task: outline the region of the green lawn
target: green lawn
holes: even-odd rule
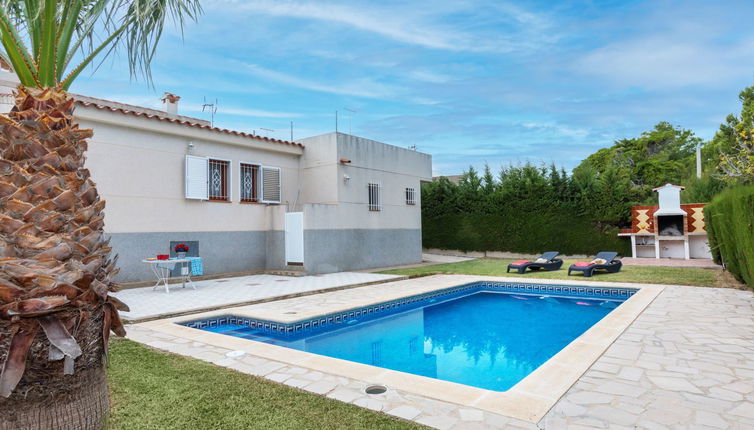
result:
[[[694,268],[623,266],[619,273],[611,274],[595,272],[594,277],[585,279],[600,281],[671,284],[705,286],[735,287],[735,285],[726,285],[730,279],[721,276],[721,270]],[[483,258],[461,262],[384,271],[379,273],[419,276],[434,274],[462,274],[509,277],[522,277],[538,279],[582,279],[582,275],[575,272],[569,277],[566,269],[577,260],[566,259],[561,269],[557,271],[543,272],[528,272],[525,276],[514,272],[506,273],[506,266],[514,260],[510,259],[499,259]]]
[[[106,429],[138,430],[143,429],[184,429],[195,430],[236,429],[415,429],[423,427],[352,405],[329,399],[193,359],[157,351],[128,340],[116,340],[111,343],[108,376],[111,395],[111,410]]]

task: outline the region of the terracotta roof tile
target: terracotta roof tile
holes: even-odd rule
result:
[[[177,124],[227,134],[282,144],[295,146],[303,148],[305,146],[300,143],[266,137],[244,132],[220,128],[211,126],[209,122],[199,119],[178,115],[172,115],[162,111],[138,106],[130,105],[112,101],[74,94],[72,94],[75,99],[77,104],[87,107],[93,107],[100,110],[105,110],[119,113]]]

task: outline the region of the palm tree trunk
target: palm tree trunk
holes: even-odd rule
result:
[[[93,131],[79,129],[73,118],[73,99],[63,90],[55,88],[37,90],[19,86],[14,109],[6,116],[0,115],[0,361],[3,365],[0,375],[0,430],[29,428],[82,429],[101,428],[108,409],[107,389],[104,366],[110,329],[121,335],[125,334],[116,309],[128,309],[120,302],[107,294],[117,286],[110,280],[117,272],[115,259],[110,258],[110,247],[104,237],[104,205],[84,164],[88,138]]]

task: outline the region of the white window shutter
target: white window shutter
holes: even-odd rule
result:
[[[261,166],[261,177],[262,175],[261,194],[263,203],[281,203],[281,169],[277,167]]]
[[[185,199],[191,199],[208,200],[208,158],[186,155],[185,172]]]

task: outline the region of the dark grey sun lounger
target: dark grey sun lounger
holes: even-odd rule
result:
[[[584,277],[592,277],[594,270],[605,270],[609,273],[615,273],[619,272],[622,266],[622,262],[616,259],[618,252],[601,252],[596,255],[594,259],[603,259],[607,261],[607,263],[603,264],[575,263],[568,268],[568,275],[570,275],[572,271],[582,272]]]
[[[536,271],[542,269],[546,271],[552,271],[560,269],[563,263],[561,259],[554,258],[560,253],[558,252],[546,252],[537,259],[544,259],[548,261],[544,263],[537,263],[533,261],[519,261],[512,263],[507,266],[507,273],[509,273],[511,269],[515,269],[519,274],[523,274],[529,269]]]

